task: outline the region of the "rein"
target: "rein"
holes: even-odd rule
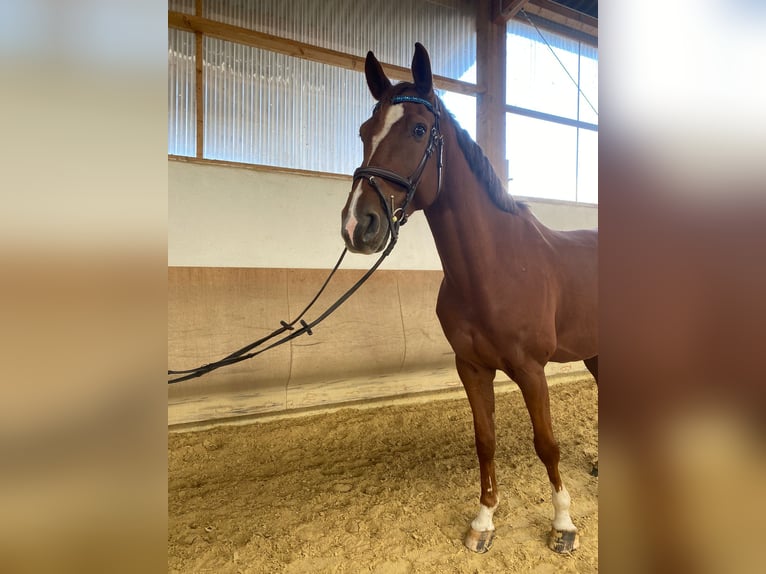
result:
[[[318,292],[304,310],[291,322],[280,321],[281,326],[268,335],[234,352],[219,360],[193,369],[183,370],[168,370],[168,375],[182,375],[178,377],[169,379],[167,384],[173,384],[199,377],[219,368],[240,362],[254,357],[268,350],[283,344],[304,334],[313,335],[312,329],[324,320],[349,298],[372,274],[392,251],[398,237],[392,235],[388,245],[374,265],[350,288],[337,300],[324,311],[319,317],[308,323],[302,318],[318,299],[339,267],[348,250],[344,248],[337,262]],[[289,331],[289,334],[260,349],[248,352]],[[295,327],[300,322],[300,328]]]
[[[389,222],[388,244],[372,267],[353,285],[320,315],[308,324],[303,317],[318,299],[341,264],[347,252],[345,247],[337,262],[316,295],[297,317],[290,322],[280,321],[281,326],[264,337],[251,343],[219,360],[189,370],[168,370],[168,375],[181,375],[168,380],[168,384],[173,384],[199,377],[219,368],[247,360],[304,334],[313,335],[312,329],[329,316],[359,289],[392,251],[398,240],[399,229],[407,220],[406,208],[414,194],[427,162],[437,146],[439,150],[437,169],[437,198],[441,191],[442,167],[443,137],[439,130],[439,120],[438,99],[436,108],[426,100],[411,96],[397,96],[392,99],[393,104],[408,102],[424,104],[434,115],[435,123],[431,130],[428,145],[420,162],[411,176],[407,179],[387,169],[371,166],[361,167],[354,171],[353,179],[366,178],[379,195]],[[390,207],[378,186],[375,176],[382,178],[406,189],[407,194],[401,207],[394,209],[392,195]],[[288,332],[290,333],[262,348],[255,349]],[[397,215],[401,211],[401,218]]]

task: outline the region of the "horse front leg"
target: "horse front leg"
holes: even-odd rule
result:
[[[456,356],[456,365],[459,376],[464,387],[472,410],[474,425],[476,449],[479,461],[481,492],[479,513],[472,522],[464,541],[465,546],[475,552],[482,553],[487,551],[493,542],[495,528],[493,522],[493,515],[498,505],[499,500],[494,462],[495,446],[495,412],[493,383],[496,371],[468,362]]]
[[[554,515],[548,545],[553,550],[560,553],[568,553],[579,547],[579,539],[576,528],[571,519],[569,511],[571,499],[561,479],[558,466],[560,455],[559,447],[553,433],[550,411],[548,388],[543,366],[535,363],[520,369],[515,369],[512,377],[519,386],[532,422],[535,451],[545,466],[551,484]]]

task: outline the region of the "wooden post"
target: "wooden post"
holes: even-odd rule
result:
[[[203,35],[201,32],[195,32],[195,78],[196,100],[196,158],[203,158],[204,153],[204,96]],[[199,17],[203,17],[203,0],[195,0],[195,14]]]
[[[495,6],[495,0],[478,0],[477,5],[477,84],[484,87],[485,91],[477,97],[477,143],[481,146],[503,183],[507,182],[507,172],[505,130],[506,37],[506,25],[493,22]]]

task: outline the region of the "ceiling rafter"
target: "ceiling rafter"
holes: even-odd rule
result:
[[[523,8],[529,3],[529,0],[500,0],[497,4],[497,9],[493,19],[496,23],[501,24],[506,22],[515,16]]]
[[[549,21],[564,27],[597,39],[598,35],[598,19],[551,0],[498,0],[496,13],[494,19],[496,23],[503,23],[517,16],[522,9],[527,13]]]

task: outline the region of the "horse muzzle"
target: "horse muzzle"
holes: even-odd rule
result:
[[[375,211],[368,211],[359,215],[359,219],[351,216],[342,229],[342,236],[348,250],[355,253],[368,254],[379,252],[385,247],[388,234],[388,221]]]

